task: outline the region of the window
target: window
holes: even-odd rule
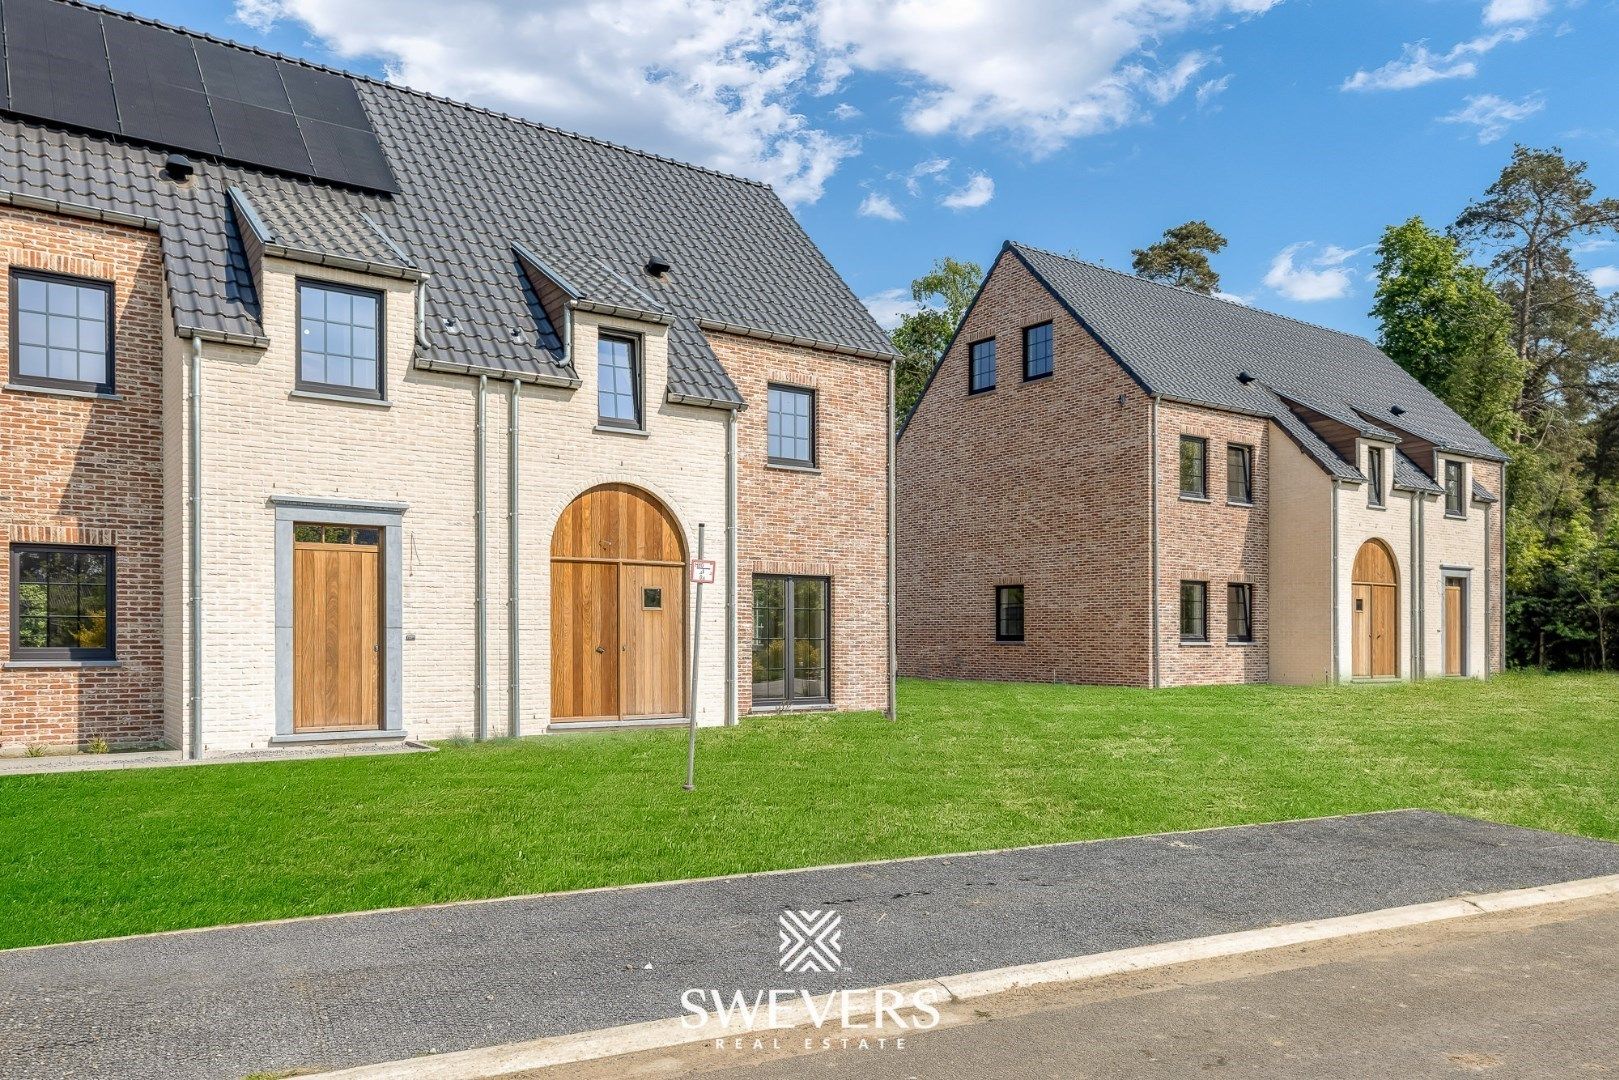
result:
[[[1205,439],[1183,435],[1180,440],[1180,493],[1182,497],[1202,499],[1207,497],[1207,443]]]
[[[380,528],[338,526],[311,524],[296,524],[293,531],[294,541],[301,544],[348,545],[376,547],[380,542]]]
[[[661,610],[663,606],[663,589],[656,587],[647,587],[643,590],[643,610]]]
[[[815,394],[811,390],[772,385],[768,389],[768,458],[771,463],[809,467],[815,465]]]
[[[640,372],[635,340],[602,334],[598,339],[597,351],[598,399],[598,421],[601,425],[637,429],[642,426]]]
[[[1228,585],[1227,638],[1229,642],[1246,643],[1253,641],[1252,605],[1253,597],[1253,585],[1244,583],[1233,583]]]
[[[996,640],[1003,642],[1019,642],[1024,640],[1024,587],[1020,585],[1006,585],[996,587]]]
[[[974,343],[970,346],[970,374],[969,393],[977,393],[993,389],[996,382],[996,346],[994,338]]]
[[[298,282],[298,388],[361,397],[382,399],[382,294],[372,291],[331,284],[302,281]]]
[[[48,274],[18,271],[12,274],[12,382],[109,394],[113,391],[112,318],[112,288],[108,283]]]
[[[1207,629],[1207,582],[1183,581],[1181,585],[1180,604],[1180,633],[1182,642],[1203,642],[1208,640]]]
[[[753,702],[757,705],[825,704],[829,701],[828,667],[828,579],[822,578],[771,576],[756,576],[753,581],[754,616],[753,671]]]
[[[1051,375],[1053,371],[1053,324],[1048,322],[1027,328],[1023,332],[1023,352],[1024,380],[1031,380]]]
[[[1380,448],[1368,448],[1367,459],[1368,503],[1373,507],[1381,507],[1385,506],[1384,463],[1384,450]]]
[[[114,554],[111,549],[17,545],[12,547],[12,659],[17,660],[111,660],[114,656]]]
[[[1445,461],[1445,489],[1446,515],[1452,517],[1466,517],[1466,502],[1464,486],[1465,480],[1465,464],[1457,461]]]
[[[1240,444],[1229,444],[1227,451],[1227,472],[1228,502],[1247,505],[1252,503],[1253,481],[1252,471],[1253,447]]]

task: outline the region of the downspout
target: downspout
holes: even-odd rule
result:
[[[201,568],[202,546],[201,396],[202,392],[202,338],[193,333],[189,373],[189,392],[188,473],[190,523],[189,536],[191,632],[190,651],[190,758],[200,759],[202,755],[203,649],[203,608]]]
[[[520,597],[519,576],[520,556],[519,483],[520,474],[519,431],[519,405],[521,382],[513,379],[508,411],[507,489],[508,493],[508,570],[508,736],[515,738],[521,736],[520,685]]]
[[[1150,399],[1150,472],[1149,491],[1150,549],[1150,600],[1151,606],[1150,625],[1151,641],[1150,662],[1151,666],[1150,677],[1151,686],[1156,689],[1161,686],[1160,633],[1159,533],[1159,398],[1154,394]]]
[[[886,390],[887,459],[886,464],[886,544],[887,566],[886,570],[887,618],[887,720],[897,720],[897,633],[896,588],[895,467],[896,445],[894,416],[896,371],[894,363],[889,362]]]
[[[1331,653],[1329,682],[1335,684],[1341,682],[1341,662],[1339,652],[1340,629],[1339,624],[1341,606],[1339,573],[1340,559],[1340,545],[1339,506],[1342,481],[1334,476],[1330,490],[1331,502]]]
[[[1420,493],[1412,493],[1412,503],[1410,549],[1412,554],[1412,581],[1410,605],[1412,631],[1409,652],[1412,680],[1425,679],[1425,661],[1424,577],[1425,555],[1422,532],[1422,505],[1425,497]]]
[[[737,554],[738,546],[736,409],[727,410],[726,427],[726,449],[725,564],[726,569],[725,620],[727,631],[725,655],[725,724],[732,727],[738,723],[739,702],[738,697],[738,577]]]
[[[1505,671],[1506,632],[1504,622],[1507,611],[1505,530],[1508,502],[1508,464],[1504,461],[1500,466],[1500,484],[1499,499],[1502,533],[1502,555],[1498,574],[1499,608],[1486,608],[1486,638],[1485,663],[1487,676],[1494,673],[1490,658],[1490,645],[1495,628],[1490,621],[1492,610],[1496,611],[1501,622],[1501,647],[1499,655],[1499,664],[1501,671]],[[1493,539],[1487,531],[1486,544],[1493,549]]]
[[[488,654],[487,628],[487,550],[486,411],[487,375],[480,375],[477,388],[475,430],[475,697],[474,716],[475,738],[481,741],[487,737]]]
[[[1485,543],[1484,562],[1484,605],[1485,641],[1483,676],[1486,681],[1490,678],[1490,633],[1492,610],[1493,576],[1491,530],[1491,505],[1487,503],[1483,505],[1483,518]],[[1469,614],[1464,608],[1464,618]]]

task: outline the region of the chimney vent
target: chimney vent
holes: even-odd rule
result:
[[[1256,378],[1246,371],[1242,371],[1236,376],[1239,382],[1245,385],[1252,384]]]
[[[194,166],[188,157],[183,154],[173,153],[168,156],[164,165],[164,172],[169,178],[182,183],[194,174]]]
[[[654,277],[661,277],[672,269],[671,263],[663,257],[654,255],[650,257],[645,265],[645,272]]]

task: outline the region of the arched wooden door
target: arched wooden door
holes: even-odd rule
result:
[[[628,485],[608,484],[584,492],[563,511],[553,534],[551,553],[552,722],[671,718],[685,715],[685,550],[677,523],[665,507],[648,493]]]
[[[1353,565],[1353,675],[1358,678],[1375,677],[1394,677],[1398,675],[1398,582],[1395,561],[1387,545],[1375,539],[1362,544]]]

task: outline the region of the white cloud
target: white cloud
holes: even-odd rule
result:
[[[1360,91],[1404,90],[1443,80],[1476,76],[1478,69],[1476,58],[1488,53],[1502,43],[1522,41],[1528,32],[1520,28],[1512,28],[1457,44],[1445,53],[1435,53],[1423,42],[1403,45],[1401,56],[1373,70],[1358,70],[1341,84],[1342,91]]]
[[[939,205],[954,210],[974,209],[986,205],[993,199],[995,191],[994,181],[987,175],[980,173],[974,173],[964,186],[947,193],[939,199]]]
[[[865,196],[858,209],[858,215],[892,221],[899,221],[904,219],[904,215],[889,196],[876,192],[870,192]]]
[[[1351,256],[1366,249],[1346,249],[1332,245],[1325,246],[1320,254],[1301,263],[1300,255],[1313,244],[1307,241],[1289,245],[1275,256],[1264,279],[1264,284],[1288,299],[1303,302],[1315,302],[1342,298],[1349,293],[1354,273],[1345,264]]]
[[[1538,20],[1550,11],[1552,6],[1550,0],[1489,0],[1484,13],[1484,21],[1490,25]]]
[[[935,157],[919,162],[902,176],[908,192],[913,196],[919,195],[924,181],[937,179],[947,173],[951,165],[950,158]]]
[[[1454,112],[1438,118],[1441,122],[1474,125],[1479,143],[1486,144],[1500,139],[1512,125],[1538,113],[1544,109],[1545,101],[1540,95],[1532,95],[1516,102],[1491,94],[1467,97],[1465,106]]]
[[[918,311],[919,307],[907,289],[893,288],[862,298],[862,302],[883,329],[890,331],[898,326],[903,316]]]
[[[1232,76],[1228,74],[1215,79],[1207,80],[1198,86],[1194,94],[1197,107],[1201,109],[1207,108],[1214,100],[1228,89]]]
[[[839,120],[846,121],[858,118],[863,115],[862,110],[848,102],[840,102],[832,111],[832,115]]]
[[[1217,290],[1212,294],[1214,298],[1218,299],[1241,306],[1251,306],[1253,301],[1253,297],[1245,294],[1238,294]]]
[[[1619,290],[1619,266],[1608,265],[1592,268],[1587,275],[1598,290],[1605,292]]]

